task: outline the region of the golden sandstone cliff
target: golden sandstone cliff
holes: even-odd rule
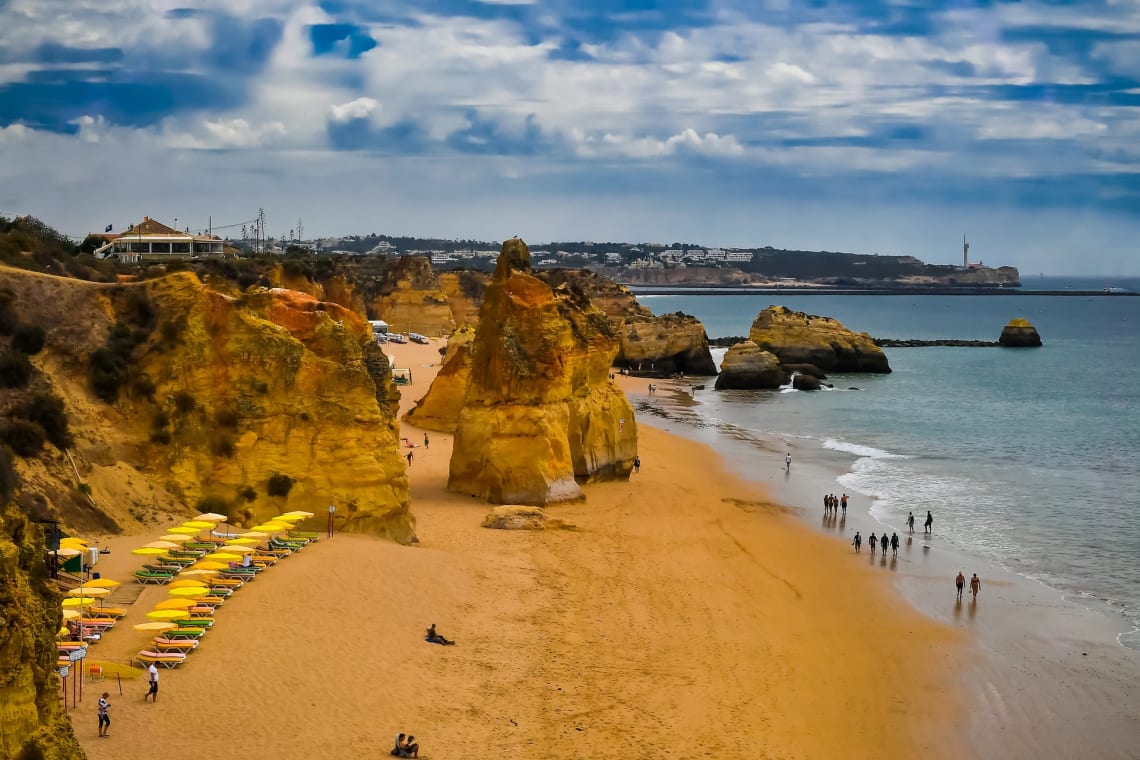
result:
[[[234,521],[249,525],[285,510],[325,511],[330,503],[337,506],[338,528],[409,540],[414,537],[405,466],[398,452],[390,369],[364,321],[350,310],[292,290],[255,288],[237,297],[204,286],[188,272],[130,285],[104,285],[19,272],[6,280],[23,321],[41,324],[47,329],[47,349],[35,358],[41,382],[51,385],[63,399],[71,424],[75,465],[92,502],[77,496],[69,465],[53,447],[18,463],[29,489],[39,494],[45,509],[74,530],[111,530],[205,507],[230,514]]]
[[[750,330],[749,340],[761,349],[775,354],[783,365],[794,364],[810,364],[825,372],[854,372],[887,373],[891,371],[884,353],[867,333],[855,333],[834,319],[797,312],[781,306],[771,306],[758,314]]]
[[[608,321],[581,291],[564,285],[554,289],[530,273],[529,251],[520,239],[506,241],[494,275],[486,291],[472,348],[472,363],[450,465],[449,489],[493,502],[538,505],[583,498],[579,482],[628,477],[637,448],[636,424],[631,406],[609,379],[610,367],[619,347]]]

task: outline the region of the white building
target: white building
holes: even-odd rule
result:
[[[136,263],[142,261],[159,261],[224,255],[224,241],[213,235],[194,235],[188,232],[182,232],[144,216],[143,222],[130,226],[127,231],[117,235],[104,235],[110,240],[93,253],[99,258],[115,257],[122,263]]]

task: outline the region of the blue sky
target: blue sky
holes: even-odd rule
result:
[[[124,226],[146,215],[195,228],[250,220],[264,206],[272,235],[286,232],[302,217],[307,234],[389,233],[490,239],[678,241],[909,254],[934,262],[959,261],[962,233],[985,264],[1015,264],[1027,272],[1140,275],[1140,9],[1134,0],[1075,2],[894,2],[739,0],[429,0],[415,4],[372,0],[0,0],[0,213],[32,213],[70,233]]]

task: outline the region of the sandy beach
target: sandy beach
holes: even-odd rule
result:
[[[962,731],[970,712],[957,673],[971,659],[965,634],[920,615],[901,600],[885,575],[771,503],[759,487],[729,473],[713,450],[643,424],[639,425],[641,468],[628,482],[588,485],[586,502],[549,509],[575,529],[535,533],[485,530],[478,525],[488,506],[445,490],[452,436],[430,433],[403,426],[403,434],[418,444],[410,471],[419,544],[407,547],[363,536],[340,535],[304,548],[245,586],[217,612],[217,623],[181,669],[161,672],[160,700],[144,704],[142,682],[109,683],[113,720],[110,738],[96,736],[96,685],[91,683],[73,717],[76,732],[91,759],[200,756],[306,758],[316,751],[334,759],[387,753],[396,732],[414,733],[433,760],[518,754],[542,758],[620,757],[879,758],[973,756]],[[166,591],[147,586],[119,626],[92,649],[92,656],[125,661],[149,640],[131,629]],[[401,366],[415,367],[415,385],[404,388],[404,409],[428,389],[440,353],[434,344],[391,347]],[[126,581],[140,561],[128,552],[149,534],[101,541],[112,549],[99,566],[104,576]],[[422,631],[434,622],[458,647],[426,644]],[[619,378],[631,393],[644,392],[643,380]],[[138,589],[127,583],[110,600],[123,599]]]

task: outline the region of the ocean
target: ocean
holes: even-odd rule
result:
[[[886,338],[995,340],[1011,317],[1026,317],[1037,327],[1045,346],[1037,349],[931,347],[886,349],[893,374],[831,376],[836,390],[812,393],[793,391],[714,391],[710,382],[688,402],[661,407],[675,429],[721,448],[738,461],[754,454],[756,440],[787,439],[836,472],[836,488],[872,498],[871,515],[901,532],[908,510],[921,522],[927,509],[934,511],[937,534],[967,556],[978,556],[1048,586],[1131,629],[1119,636],[1121,644],[1140,651],[1140,297],[1057,296],[788,296],[781,294],[637,295],[657,315],[681,310],[702,320],[710,337],[747,335],[755,314],[772,303],[838,319],[851,329]],[[1101,289],[1106,285],[1140,291],[1140,280],[1067,280],[1033,277],[1024,289]],[[813,516],[822,508],[806,503]]]

